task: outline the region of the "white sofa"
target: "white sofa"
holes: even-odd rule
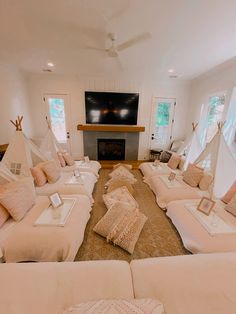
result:
[[[43,313],[52,314],[62,313],[64,309],[81,302],[104,299],[156,298],[163,303],[167,314],[220,314],[224,313],[231,314],[236,313],[236,253],[226,253],[222,254],[211,254],[188,256],[155,258],[142,260],[134,260],[129,264],[123,261],[100,261],[53,263],[1,264],[0,269],[1,284],[0,289],[0,313],[9,314],[39,314]]]

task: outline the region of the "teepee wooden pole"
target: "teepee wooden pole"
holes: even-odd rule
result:
[[[23,116],[17,116],[17,120],[16,118],[15,122],[12,120],[9,121],[15,126],[17,132],[18,131],[22,131],[22,124]]]
[[[46,115],[46,120],[48,127],[49,130],[51,130],[51,122]]]

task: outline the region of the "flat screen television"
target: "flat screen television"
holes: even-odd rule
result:
[[[125,125],[136,125],[137,123],[139,97],[139,93],[126,93],[104,92],[97,92],[85,91],[86,124],[102,124]]]

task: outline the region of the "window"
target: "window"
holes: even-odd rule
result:
[[[205,138],[205,142],[208,143],[209,143],[214,136],[217,131],[217,123],[221,121],[222,119],[224,109],[225,101],[225,96],[223,93],[222,95],[212,96],[210,97],[209,102],[209,106],[207,118],[207,122]]]
[[[50,118],[52,127],[52,130],[58,142],[65,143],[67,140],[66,126],[65,115],[65,102],[63,98],[48,98],[48,102]]]

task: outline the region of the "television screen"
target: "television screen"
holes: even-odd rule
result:
[[[139,94],[135,93],[125,93],[103,92],[94,92],[86,91],[85,94],[86,123],[91,124],[99,124],[132,125],[137,125],[138,106],[139,98]]]

